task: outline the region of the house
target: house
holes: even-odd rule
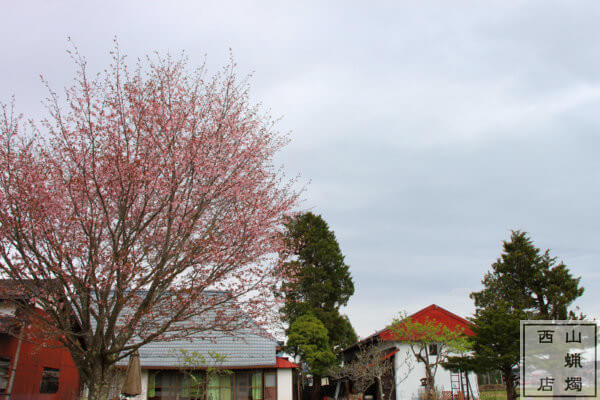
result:
[[[66,400],[77,399],[79,395],[79,374],[69,352],[57,339],[45,337],[32,321],[23,311],[22,306],[32,300],[23,295],[10,280],[0,280],[0,399],[23,400],[35,399],[46,400]]]
[[[204,365],[202,369],[190,373],[202,381],[197,387],[189,377],[189,373],[184,373],[177,358],[171,356],[172,343],[167,344],[163,349],[154,348],[140,350],[140,358],[142,370],[142,394],[131,398],[137,400],[174,399],[191,400],[297,400],[297,366],[286,358],[275,355],[275,347],[272,353],[273,357],[267,357],[261,360],[253,359],[252,352],[257,351],[267,356],[267,349],[256,347],[257,343],[233,342],[226,340],[218,344],[239,355],[232,357],[239,366],[229,362],[218,367],[225,372],[209,375],[205,372],[209,365]],[[121,386],[119,382],[113,392],[112,397],[117,398]],[[195,348],[188,343],[186,349]],[[244,354],[247,349],[251,353]]]
[[[345,349],[344,354],[344,362],[352,361],[354,353],[364,346],[369,346],[379,344],[386,348],[384,357],[392,359],[392,371],[384,386],[390,387],[392,395],[391,400],[410,400],[422,398],[423,393],[426,382],[424,364],[411,359],[406,364],[405,357],[413,357],[409,344],[397,337],[389,328],[385,328]],[[435,385],[445,399],[478,399],[479,395],[477,375],[463,371],[451,371],[439,366],[435,375]],[[433,321],[453,331],[461,331],[467,335],[473,335],[471,322],[437,305],[433,304],[409,316],[413,322],[425,323],[427,321]],[[364,393],[375,399],[382,399],[374,386]],[[429,348],[429,356],[433,358],[437,355],[437,345],[433,344]]]
[[[230,332],[207,331],[190,335],[184,339],[157,341],[144,345],[139,349],[142,372],[142,393],[135,399],[224,400],[297,400],[297,365],[277,355],[280,345],[276,339],[255,324],[243,322]],[[85,388],[81,391],[78,371],[69,352],[58,340],[45,337],[20,306],[32,301],[21,294],[10,280],[0,280],[0,400],[7,398],[10,392],[10,400],[72,400],[85,396]],[[113,382],[112,398],[119,398],[128,359],[123,359],[117,365],[120,372]],[[191,373],[202,385],[191,386],[189,377]],[[218,369],[222,374],[206,374],[211,369]],[[190,355],[197,358],[190,362]],[[212,317],[205,315],[201,318]]]
[[[206,331],[190,335],[183,339],[156,341],[141,346],[139,350],[142,384],[142,393],[132,399],[139,400],[177,399],[184,400],[298,400],[297,374],[298,366],[284,357],[279,356],[280,344],[274,337],[260,327],[252,323],[245,323],[231,331],[226,332],[214,331]],[[117,381],[111,396],[116,399],[120,391],[122,381]],[[129,359],[123,359],[117,364],[124,374]],[[227,301],[227,307],[232,307],[231,303]],[[215,318],[206,315],[201,318]]]

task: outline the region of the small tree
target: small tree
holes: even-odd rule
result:
[[[62,341],[70,351],[91,400],[106,399],[116,363],[150,341],[182,338],[198,332],[229,332],[275,316],[272,289],[290,274],[279,262],[283,244],[281,234],[286,215],[293,213],[298,196],[273,163],[274,156],[286,141],[273,127],[272,120],[250,101],[246,82],[238,80],[233,62],[212,78],[202,67],[190,71],[186,58],[156,57],[139,62],[132,72],[115,46],[112,65],[104,73],[90,78],[85,59],[73,52],[78,72],[73,87],[66,90],[64,103],[52,89],[47,102],[49,119],[27,131],[12,106],[1,107],[0,121],[0,273],[11,280],[44,311],[29,310],[39,328]]]
[[[463,353],[467,351],[469,347],[468,339],[461,329],[453,330],[435,320],[427,319],[422,322],[415,321],[403,314],[392,322],[390,329],[399,340],[408,344],[410,349],[416,360],[424,365],[426,377],[426,399],[434,399],[436,394],[435,377],[437,368],[445,362],[450,355]],[[435,349],[435,352],[430,351]]]
[[[292,324],[289,329],[287,348],[294,355],[299,356],[308,369],[313,375],[313,390],[312,394],[314,399],[320,392],[321,376],[327,374],[333,366],[337,364],[337,359],[330,346],[327,330],[321,321],[312,314],[306,314],[296,319]]]
[[[398,351],[394,356],[401,361],[397,364],[406,367],[402,369],[399,368],[395,369],[391,358],[387,354],[395,348],[390,348],[389,344],[380,343],[373,345],[362,345],[356,353],[354,359],[340,367],[334,368],[331,373],[337,378],[341,379],[345,378],[351,381],[355,389],[361,393],[365,392],[374,382],[382,399],[391,399],[393,391],[396,385],[407,379],[414,366],[414,356],[409,352],[402,354]],[[383,378],[389,374],[392,380],[389,390],[385,392],[383,384]]]
[[[213,351],[208,351],[206,355],[197,351],[192,351],[185,349],[179,349],[178,354],[178,369],[184,377],[182,385],[188,397],[194,398],[203,399],[208,384],[212,379],[221,375],[230,375],[232,371],[222,367],[222,363],[226,361],[227,356]]]

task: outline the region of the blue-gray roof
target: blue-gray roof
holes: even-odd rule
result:
[[[276,362],[276,351],[278,344],[275,338],[259,327],[245,314],[239,315],[240,327],[231,332],[212,331],[210,330],[199,333],[192,333],[184,339],[160,341],[155,341],[142,346],[139,351],[142,368],[175,368],[182,367],[184,354],[182,350],[202,355],[204,362],[199,358],[195,357],[198,361],[195,367],[237,367],[274,366]],[[199,326],[212,326],[211,319],[218,318],[214,311],[209,311],[201,316],[192,317],[193,322]],[[220,306],[225,307],[225,314],[231,309],[231,299]],[[210,353],[216,353],[224,359],[215,360]],[[127,365],[128,357],[117,363],[117,365]]]
[[[277,344],[276,340],[255,333],[248,329],[237,331],[235,336],[223,333],[214,333],[210,339],[205,339],[195,335],[186,340],[162,341],[153,342],[140,347],[140,360],[142,368],[154,368],[161,367],[172,368],[182,366],[182,349],[189,352],[197,352],[205,358],[206,362],[201,362],[196,366],[201,367],[216,366],[233,367],[274,366],[276,362],[276,350]],[[208,355],[213,352],[225,357],[222,361],[217,362]],[[127,359],[123,359],[118,365],[127,365]]]

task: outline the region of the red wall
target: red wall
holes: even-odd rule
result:
[[[78,398],[79,390],[79,377],[78,372],[68,350],[55,340],[46,341],[44,348],[37,343],[42,343],[41,336],[33,327],[29,326],[25,336],[29,336],[29,340],[22,340],[21,349],[12,392],[11,400],[31,400],[35,399],[44,400],[73,400]],[[60,370],[58,393],[53,394],[39,394],[43,367],[55,368]],[[14,363],[18,338],[4,334],[0,334],[0,356],[7,357]],[[0,394],[0,400],[5,397]]]

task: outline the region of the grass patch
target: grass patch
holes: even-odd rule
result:
[[[480,400],[505,400],[506,398],[506,392],[502,390],[493,390],[489,391],[481,391],[480,394]]]
[[[505,390],[487,390],[483,391],[480,391],[480,400],[506,400],[506,394]],[[517,388],[517,398],[519,398],[519,391]]]

